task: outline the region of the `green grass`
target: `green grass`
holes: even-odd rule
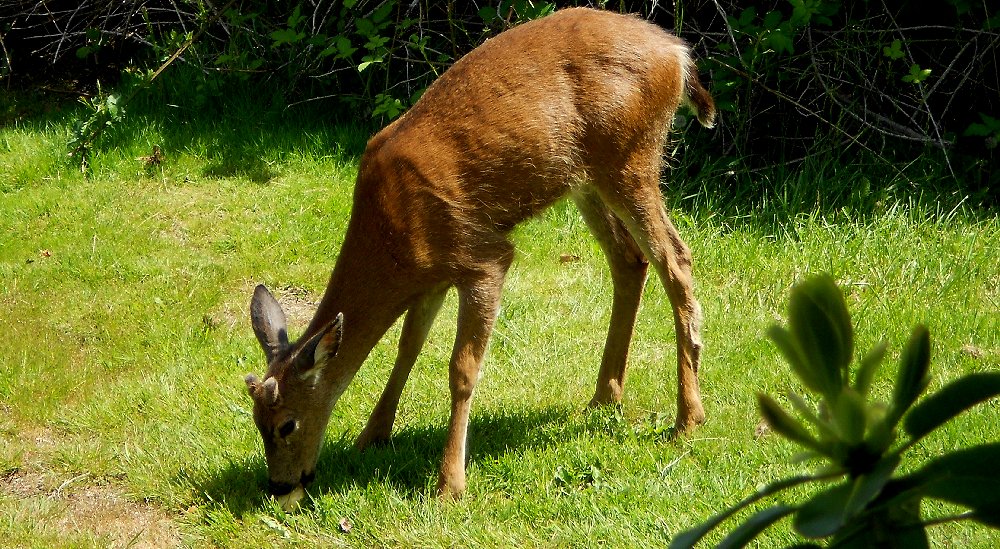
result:
[[[263,358],[249,326],[247,307],[254,284],[265,283],[293,308],[292,330],[301,330],[323,289],[346,225],[351,190],[366,132],[297,113],[254,117],[252,102],[236,98],[232,118],[204,119],[173,106],[135,115],[104,138],[86,176],[64,155],[71,110],[16,121],[0,129],[0,326],[0,538],[20,546],[88,546],[136,542],[209,546],[581,546],[654,547],[752,492],[757,486],[809,466],[790,464],[795,448],[774,436],[756,436],[755,392],[780,394],[797,386],[764,333],[767,326],[783,317],[789,286],[809,273],[831,272],[846,291],[861,350],[887,338],[892,361],[915,322],[928,323],[933,341],[932,390],[965,373],[997,368],[1000,357],[1000,222],[993,212],[968,206],[946,192],[915,193],[922,179],[860,192],[877,176],[862,168],[825,176],[823,162],[770,176],[768,191],[737,199],[712,176],[666,186],[678,228],[694,251],[697,292],[705,313],[702,385],[709,422],[687,439],[666,437],[675,409],[674,341],[669,302],[656,281],[649,281],[631,353],[628,387],[621,411],[582,411],[591,396],[610,309],[610,279],[602,256],[572,205],[563,203],[516,231],[517,255],[473,409],[467,496],[455,503],[438,502],[433,493],[448,411],[446,369],[455,322],[455,301],[451,295],[403,395],[393,445],[358,454],[351,447],[389,374],[398,326],[383,339],[333,413],[310,504],[297,514],[285,514],[261,495],[266,469],[241,375],[263,370]],[[919,457],[1000,438],[999,402],[991,402],[964,415],[912,451]],[[933,541],[942,546],[991,547],[1000,543],[999,533],[964,523],[932,528]],[[794,541],[787,524],[764,537],[765,547]],[[154,144],[165,151],[163,166],[143,165]],[[118,501],[102,515],[87,495]],[[892,368],[886,368],[875,389],[888,396]],[[342,517],[353,524],[349,534],[339,532]],[[580,261],[559,262],[568,252]],[[947,512],[928,505],[927,515]]]

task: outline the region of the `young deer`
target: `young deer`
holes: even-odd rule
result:
[[[569,194],[608,258],[614,289],[610,326],[591,407],[619,402],[622,396],[627,355],[649,262],[665,287],[673,307],[677,341],[678,393],[677,429],[687,431],[705,420],[698,384],[700,308],[692,292],[691,254],[666,215],[658,183],[666,134],[681,103],[690,106],[703,126],[712,127],[715,113],[713,99],[701,85],[686,45],[679,38],[639,18],[581,8],[563,10],[504,32],[471,52],[444,73],[409,111],[371,139],[362,158],[345,240],[320,305],[299,341],[289,342],[282,309],[266,288],[258,285],[251,303],[252,325],[269,363],[264,380],[250,374],[245,379],[254,403],[254,419],[264,441],[271,491],[286,508],[294,507],[312,478],[330,412],[376,343],[405,311],[397,358],[385,389],[356,445],[359,449],[389,438],[401,392],[448,288],[457,289],[459,304],[457,332],[449,367],[451,413],[438,486],[441,496],[458,496],[465,490],[466,439],[472,395],[499,307],[502,286],[515,251],[507,236],[516,225]]]

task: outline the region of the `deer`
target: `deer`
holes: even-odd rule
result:
[[[716,113],[712,95],[702,86],[688,46],[680,38],[640,17],[574,7],[508,29],[475,48],[446,70],[411,108],[370,139],[361,158],[345,235],[323,296],[302,335],[291,343],[281,305],[263,284],[255,288],[250,307],[251,324],[268,363],[264,378],[249,373],[244,380],[253,402],[253,419],[263,440],[270,492],[285,509],[296,509],[312,479],[333,407],[382,337],[404,314],[396,357],[383,392],[354,445],[360,450],[389,441],[401,394],[448,290],[457,292],[457,327],[448,372],[451,406],[437,487],[441,499],[461,497],[466,488],[467,433],[473,396],[499,308],[505,276],[514,258],[511,229],[569,195],[609,263],[613,289],[609,328],[590,407],[619,404],[623,396],[628,351],[650,263],[669,297],[677,337],[677,433],[687,433],[706,420],[699,387],[701,308],[693,293],[692,254],[667,215],[659,184],[666,139],[678,108],[686,105],[704,127],[712,128]]]

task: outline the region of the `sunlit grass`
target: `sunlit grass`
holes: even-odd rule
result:
[[[350,447],[389,374],[398,326],[380,343],[333,414],[310,505],[288,516],[261,496],[265,470],[241,375],[263,369],[263,359],[247,321],[247,305],[254,284],[265,283],[300,311],[290,319],[293,331],[301,330],[320,295],[342,239],[363,131],[293,120],[271,126],[235,121],[228,128],[154,117],[109,135],[107,145],[92,156],[89,176],[64,157],[64,131],[57,125],[0,128],[0,326],[5,336],[0,352],[0,480],[38,472],[51,480],[40,489],[0,492],[0,535],[26,546],[102,544],[106,539],[67,527],[50,495],[62,482],[113,486],[131,501],[161,508],[178,526],[186,544],[241,547],[299,544],[398,546],[663,546],[671,536],[741,499],[759,485],[807,466],[789,464],[794,448],[773,436],[756,436],[755,392],[783,393],[796,385],[763,332],[783,315],[789,286],[809,273],[831,272],[846,291],[861,350],[887,338],[893,360],[913,323],[926,322],[932,333],[934,388],[964,373],[995,368],[1000,360],[1000,222],[989,212],[933,206],[933,197],[881,196],[857,215],[792,200],[745,209],[712,201],[710,181],[687,198],[668,194],[676,224],[694,251],[697,294],[705,310],[702,386],[709,422],[688,439],[669,440],[676,395],[674,340],[669,303],[657,280],[649,280],[632,350],[627,391],[621,411],[582,411],[591,396],[610,311],[610,280],[603,258],[572,205],[563,202],[513,235],[519,251],[507,281],[503,305],[473,410],[468,496],[456,503],[440,503],[433,492],[448,410],[446,365],[454,332],[456,302],[450,296],[404,393],[392,445],[360,454]],[[914,454],[927,455],[1000,437],[995,401],[972,411],[922,444]],[[996,533],[962,524],[931,529],[935,541],[948,546],[991,547],[1000,540]],[[142,159],[156,145],[163,147],[164,164],[150,166]],[[776,529],[767,545],[792,542],[789,529]],[[879,378],[875,390],[889,394],[888,375]],[[347,535],[339,528],[344,517],[353,525]],[[829,181],[840,190],[854,181]]]

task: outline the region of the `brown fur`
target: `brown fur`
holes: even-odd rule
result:
[[[569,193],[608,257],[615,286],[610,326],[592,406],[618,402],[622,395],[628,349],[648,264],[652,264],[673,303],[678,353],[678,428],[685,432],[705,420],[698,387],[700,308],[692,293],[691,254],[667,217],[658,186],[665,135],[680,104],[690,105],[706,127],[714,121],[714,107],[680,38],[637,18],[580,8],[565,10],[507,31],[469,53],[436,81],[413,108],[370,140],[361,162],[350,222],[341,252],[318,310],[299,343],[288,343],[280,307],[262,287],[254,294],[254,326],[270,361],[265,379],[276,379],[274,390],[252,375],[246,381],[255,401],[255,419],[264,439],[270,477],[275,484],[294,485],[311,475],[331,409],[382,335],[401,314],[406,313],[397,359],[386,388],[356,444],[361,448],[389,438],[400,394],[447,289],[455,287],[459,298],[458,330],[450,366],[451,417],[438,486],[443,495],[459,495],[465,488],[465,441],[472,395],[499,305],[502,283],[513,256],[508,231]],[[290,418],[298,422],[294,434],[284,438],[276,431]],[[338,311],[343,313],[343,340],[337,347],[339,327],[333,320]]]

